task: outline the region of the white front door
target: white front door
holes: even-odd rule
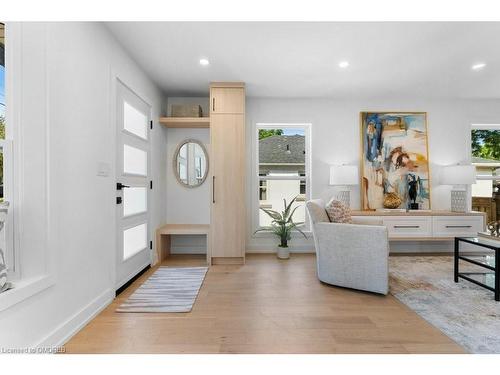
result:
[[[117,81],[117,95],[116,118],[117,122],[116,193],[116,212],[117,218],[116,289],[120,288],[146,266],[151,264],[151,252],[150,248],[151,230],[149,221],[150,159],[150,144],[149,133],[151,117],[151,107],[143,100],[119,81]]]

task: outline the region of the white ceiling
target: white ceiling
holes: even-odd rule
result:
[[[500,23],[309,23],[303,22],[271,23],[169,22],[119,22],[106,25],[129,53],[166,94],[178,96],[206,96],[209,81],[244,81],[247,85],[247,95],[261,97],[330,97],[334,98],[357,97],[423,97],[500,98]],[[484,61],[487,65],[483,71],[471,71],[471,64]],[[339,69],[338,62],[348,60],[351,65],[346,69]],[[210,60],[210,66],[200,66],[199,60],[204,57]]]

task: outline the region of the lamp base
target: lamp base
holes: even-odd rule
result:
[[[463,213],[467,211],[467,192],[462,190],[452,190],[451,193],[451,211],[454,212],[458,212]]]
[[[336,198],[341,202],[347,207],[350,207],[350,192],[349,190],[339,191]]]

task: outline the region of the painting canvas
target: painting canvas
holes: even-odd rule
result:
[[[430,209],[430,188],[426,113],[418,112],[361,112],[362,153],[361,164],[361,180],[362,206],[364,210],[387,209],[418,209],[423,210]]]

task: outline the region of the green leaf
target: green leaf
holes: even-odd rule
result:
[[[272,210],[261,208],[261,210],[265,212],[267,214],[273,219],[276,220],[280,220],[282,219],[282,215],[279,212]]]
[[[287,207],[286,202],[285,198],[284,200],[285,206],[285,211],[283,216],[288,220],[288,215],[290,214],[290,210],[292,206],[292,205],[296,200],[298,196],[298,195],[294,197],[288,205]],[[293,216],[293,212],[292,214],[289,216]]]
[[[267,227],[262,227],[256,230],[255,230],[254,234],[258,233],[256,232],[268,231],[272,231],[273,229],[273,227],[271,226]]]
[[[300,206],[296,206],[291,213],[287,221],[288,222],[292,222],[293,224],[293,215],[295,212],[297,208],[302,207]]]

